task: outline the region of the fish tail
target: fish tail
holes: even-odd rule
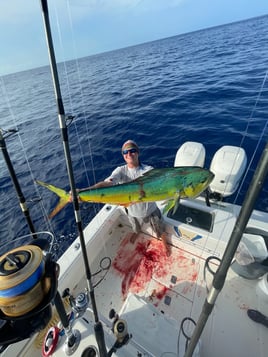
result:
[[[64,190],[54,186],[50,184],[48,184],[38,180],[36,180],[36,183],[44,187],[57,194],[57,195],[60,199],[57,205],[56,206],[49,215],[49,218],[53,218],[58,212],[70,202],[71,202],[70,195],[69,193],[68,193]]]

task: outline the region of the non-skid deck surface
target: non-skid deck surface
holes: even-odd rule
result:
[[[165,250],[161,241],[146,234],[140,234],[133,245],[129,239],[131,232],[118,230],[116,235],[105,246],[103,256],[109,252],[112,263],[108,273],[104,280],[98,286],[96,290],[97,303],[101,314],[107,318],[112,307],[118,314],[122,309],[129,293],[134,294],[149,302],[165,316],[176,321],[178,330],[182,320],[186,317],[191,317],[197,321],[207,294],[203,273],[205,259],[194,252],[190,252],[188,246],[173,247],[171,256],[166,256]],[[229,270],[229,276],[210,316],[202,337],[206,342],[204,351],[205,355],[212,355],[220,350],[224,351],[223,356],[230,356],[234,350],[230,342],[235,337],[241,344],[239,356],[251,356],[247,353],[253,353],[258,345],[256,355],[265,356],[264,351],[268,344],[264,338],[267,331],[265,327],[257,325],[248,318],[246,313],[248,308],[254,308],[267,313],[262,297],[256,297],[256,286],[258,282],[252,281],[246,281]],[[261,342],[256,344],[256,340]]]
[[[112,265],[107,275],[100,285],[96,288],[96,294],[99,308],[104,316],[108,316],[110,309],[114,308],[117,313],[120,310],[128,294],[132,293],[142,297],[155,306],[163,313],[173,318],[180,319],[186,316],[178,316],[180,310],[188,316],[191,314],[192,303],[194,298],[200,298],[204,299],[205,290],[202,286],[201,276],[204,263],[202,259],[173,246],[171,256],[166,255],[162,241],[143,233],[139,235],[134,244],[130,242],[130,232],[124,232],[116,243],[111,241],[107,244],[111,247],[105,247],[105,252],[109,251],[111,253]],[[179,304],[179,310],[177,304]]]

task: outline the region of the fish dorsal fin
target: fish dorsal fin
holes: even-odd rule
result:
[[[155,178],[159,178],[159,176],[163,173],[163,169],[159,168],[161,169],[152,169],[146,172],[134,180],[136,182],[143,181],[141,182],[146,182],[147,180],[151,180]]]
[[[169,178],[179,176],[184,176],[189,174],[193,172],[198,172],[205,169],[203,169],[199,167],[193,166],[183,166],[179,167],[165,168],[160,168],[152,169],[146,172],[141,176],[134,180],[134,182],[138,182],[141,181],[144,183],[148,180],[159,179],[162,175],[162,177],[165,176]]]

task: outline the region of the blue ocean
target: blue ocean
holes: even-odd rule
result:
[[[82,188],[106,178],[115,167],[124,163],[120,151],[122,143],[128,139],[134,139],[141,147],[141,160],[156,167],[168,167],[173,165],[177,149],[186,141],[202,142],[206,150],[205,166],[209,168],[214,153],[223,145],[241,146],[246,150],[249,166],[239,191],[228,199],[237,203],[242,203],[267,139],[268,97],[268,84],[265,80],[268,67],[268,16],[266,16],[176,36],[62,63],[58,65],[62,96],[66,114],[74,116],[73,120],[68,121],[68,133],[76,186]],[[46,216],[56,204],[57,196],[34,183],[36,179],[70,190],[50,68],[47,66],[1,77],[0,96],[0,126],[2,130],[16,129],[17,133],[5,136],[7,149],[31,215],[36,231],[51,230],[57,239],[54,248],[57,255],[61,254],[78,234],[71,204],[50,221]],[[5,162],[0,154],[0,237],[2,242],[30,233],[24,217]],[[102,205],[83,203],[81,207],[83,226],[87,224]],[[256,203],[256,208],[268,212],[268,184],[267,179],[261,194]]]

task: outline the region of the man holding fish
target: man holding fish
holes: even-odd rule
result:
[[[127,140],[122,147],[122,154],[126,164],[122,166],[117,167],[107,179],[85,189],[79,190],[78,193],[82,192],[85,190],[106,187],[132,181],[142,175],[146,172],[153,169],[153,167],[148,165],[142,164],[139,159],[139,155],[140,151],[138,145],[132,140]],[[167,242],[167,236],[164,230],[164,222],[160,211],[155,202],[143,202],[141,203],[132,204],[125,209],[134,232],[131,237],[130,240],[133,244],[141,230],[143,223],[149,223],[151,227],[156,234],[158,238],[161,238],[167,255],[171,255],[171,249]],[[145,193],[141,191],[141,196],[145,194]]]
[[[125,207],[130,221],[132,225],[134,233],[131,239],[134,243],[143,223],[150,223],[158,238],[162,239],[167,255],[171,253],[170,247],[167,242],[162,216],[155,202],[158,201],[164,201],[165,205],[163,212],[165,213],[172,209],[174,213],[178,207],[181,198],[194,198],[200,195],[209,185],[214,178],[214,174],[208,170],[198,166],[185,166],[155,169],[150,166],[140,163],[139,156],[139,148],[133,140],[127,140],[122,147],[122,154],[126,163],[125,165],[117,167],[108,178],[88,188],[80,189],[77,190],[80,201],[119,205]],[[50,214],[49,218],[53,217],[67,204],[73,201],[69,192],[49,184],[36,180],[37,183],[53,192],[57,194],[60,199],[56,206]]]

